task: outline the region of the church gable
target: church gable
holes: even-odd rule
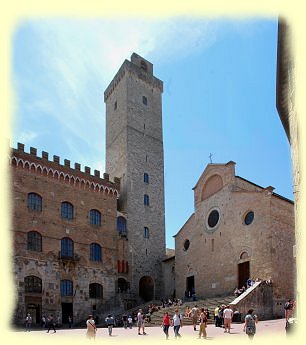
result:
[[[199,203],[209,198],[224,188],[225,185],[231,184],[235,175],[235,162],[231,161],[225,164],[208,164],[198,181],[196,185],[193,189],[194,193],[195,209]]]
[[[222,177],[220,175],[216,174],[215,174],[210,177],[207,180],[204,184],[201,194],[201,202],[217,192],[222,189],[223,185]]]

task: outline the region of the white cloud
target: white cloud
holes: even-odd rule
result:
[[[32,114],[46,114],[51,127],[60,128],[60,132],[65,134],[63,140],[69,149],[71,155],[78,159],[82,154],[77,147],[88,146],[100,157],[104,151],[103,141],[99,143],[99,147],[92,142],[98,142],[104,131],[104,110],[103,93],[124,60],[129,58],[134,51],[145,57],[152,55],[160,60],[186,55],[202,46],[209,46],[214,42],[216,33],[216,24],[200,20],[175,19],[159,20],[138,19],[114,21],[110,19],[80,20],[68,19],[38,20],[27,22],[31,29],[34,38],[35,50],[40,57],[44,75],[44,83],[39,86],[39,78],[23,80],[22,72],[17,75],[17,82],[23,83],[24,87],[30,90],[25,109],[21,109],[19,113],[23,116],[26,111]],[[26,142],[35,138],[34,134],[30,135],[30,130],[16,135],[19,139],[23,137]],[[28,115],[31,121],[46,121],[46,116],[38,116]],[[35,123],[25,123],[31,129]],[[35,124],[35,128],[39,128],[39,124]]]
[[[30,144],[34,139],[38,137],[38,134],[36,132],[32,131],[22,131],[18,137],[18,141],[22,143]]]

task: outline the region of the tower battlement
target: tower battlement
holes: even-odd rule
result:
[[[163,82],[157,78],[153,74],[153,64],[143,58],[139,55],[134,52],[131,56],[131,61],[127,60],[124,61],[119,70],[109,85],[106,89],[104,93],[104,101],[106,102],[109,97],[113,92],[118,84],[122,79],[126,73],[131,73],[135,75],[139,79],[144,81],[153,87],[158,88],[163,93]]]
[[[49,160],[49,153],[43,150],[40,157],[37,153],[37,148],[30,147],[29,153],[25,151],[25,145],[22,143],[17,143],[17,149],[11,148],[11,160],[12,164],[19,165],[23,167],[29,166],[29,169],[32,165],[37,173],[38,169],[42,174],[44,171],[47,176],[52,171],[53,176],[57,171],[59,178],[62,174],[65,178],[69,176],[69,181],[72,177],[75,180],[85,180],[95,185],[102,185],[115,191],[119,196],[120,184],[120,178],[114,177],[113,183],[109,178],[109,174],[104,173],[102,178],[99,170],[94,170],[94,174],[91,174],[91,168],[87,166],[84,167],[84,171],[81,170],[81,163],[74,163],[74,168],[71,167],[71,161],[65,158],[63,164],[62,164],[59,156],[53,154],[53,160]]]

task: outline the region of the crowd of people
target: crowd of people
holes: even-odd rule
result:
[[[207,326],[210,315],[208,308],[199,308],[196,303],[193,307],[187,306],[183,315],[180,313],[179,308],[182,304],[181,299],[163,299],[160,307],[154,304],[150,304],[144,308],[129,314],[125,314],[119,317],[109,314],[105,319],[105,324],[108,329],[109,336],[112,336],[113,328],[120,325],[126,329],[132,329],[135,324],[138,335],[146,335],[145,328],[145,322],[151,322],[151,314],[163,308],[173,306],[177,306],[172,316],[166,311],[164,313],[161,325],[167,340],[169,337],[169,330],[172,326],[175,339],[182,337],[180,331],[183,326],[183,320],[187,318],[191,319],[194,331],[198,331],[198,338],[207,338]],[[233,311],[231,306],[222,304],[217,306],[214,310],[213,315],[215,327],[219,327],[223,329],[225,333],[231,333],[231,322],[243,322],[239,311]],[[254,309],[249,309],[244,319],[243,330],[251,340],[256,332],[256,325],[258,321],[258,317],[254,313]],[[286,333],[291,332],[292,328],[292,319],[294,315],[295,307],[295,300],[289,299],[284,305],[286,325]],[[47,315],[43,315],[41,320],[42,326],[47,329],[47,334],[51,330],[56,333],[57,320],[52,314]],[[94,339],[97,331],[97,322],[91,314],[86,321],[86,335],[88,339]],[[32,323],[32,318],[30,313],[28,313],[25,320],[26,331],[30,331]],[[69,316],[69,327],[71,328],[73,318]],[[252,287],[252,282],[248,285]]]

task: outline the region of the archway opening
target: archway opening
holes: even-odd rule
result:
[[[154,297],[154,282],[151,276],[145,276],[141,278],[139,282],[139,295],[145,302],[152,300]]]

